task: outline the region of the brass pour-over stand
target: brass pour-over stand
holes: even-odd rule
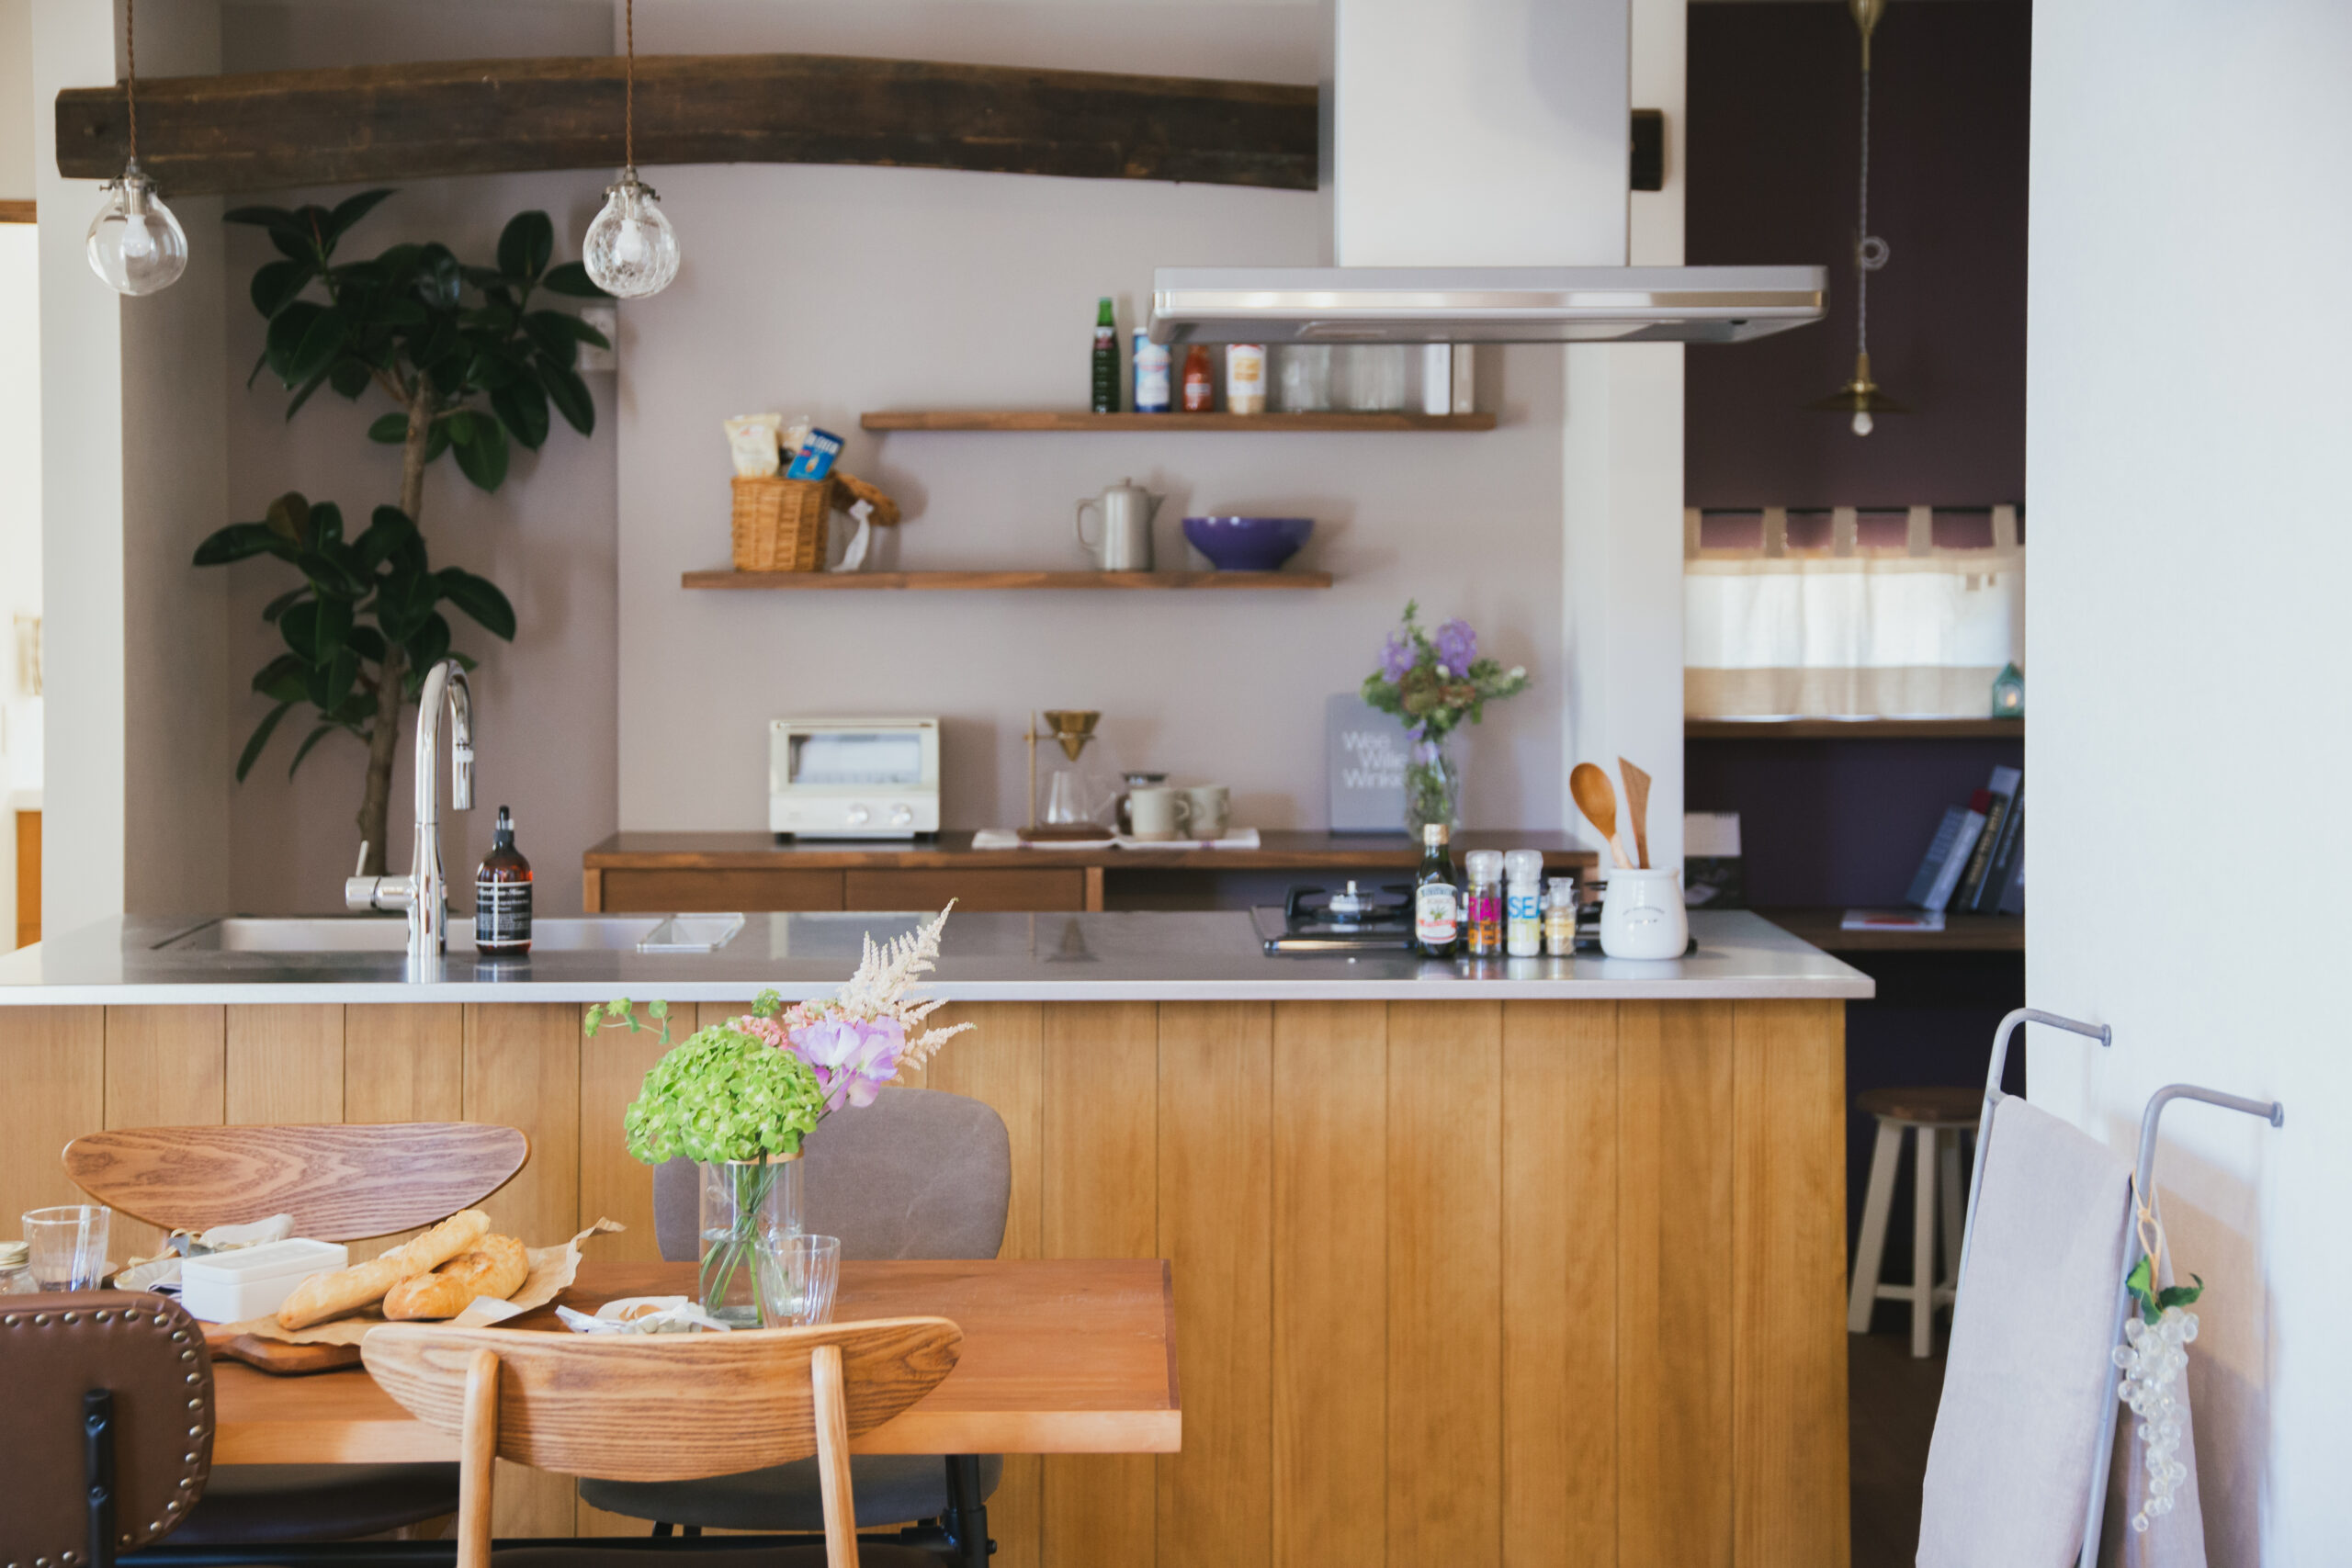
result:
[[[1107,836],[1107,829],[1089,821],[1041,821],[1036,813],[1037,746],[1041,738],[1057,741],[1068,759],[1075,764],[1091,739],[1102,715],[1098,710],[1046,710],[1034,717],[1023,738],[1028,746],[1030,824],[1019,829],[1019,836],[1025,841],[1060,841],[1098,840]],[[1047,728],[1042,735],[1038,727],[1039,717]]]

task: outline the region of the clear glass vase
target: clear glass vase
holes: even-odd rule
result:
[[[1451,832],[1460,829],[1461,775],[1443,740],[1412,740],[1405,773],[1405,829],[1416,842],[1420,841],[1427,823],[1443,823]]]
[[[761,1326],[759,1250],[762,1240],[803,1233],[801,1157],[796,1154],[747,1162],[713,1162],[700,1164],[699,1229],[703,1247],[698,1293],[704,1309],[731,1326]]]

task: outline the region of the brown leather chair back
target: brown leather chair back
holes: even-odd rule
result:
[[[175,1301],[145,1292],[93,1292],[0,1297],[0,1389],[6,1389],[6,1409],[0,1416],[0,1562],[93,1568],[85,1394],[96,1389],[111,1393],[114,1553],[134,1551],[166,1534],[198,1502],[209,1475],[216,1416],[212,1371],[199,1326]]]

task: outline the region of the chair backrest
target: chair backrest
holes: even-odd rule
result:
[[[115,1554],[143,1547],[164,1535],[194,1508],[209,1477],[215,1416],[211,1367],[199,1326],[171,1299],[142,1292],[90,1292],[7,1297],[0,1306],[0,1388],[6,1388],[8,1410],[0,1433],[0,1562],[105,1568]],[[101,1551],[93,1540],[93,1451],[112,1468],[109,1538]],[[87,1431],[92,1392],[105,1391],[106,1430],[102,1438]]]
[[[95,1200],[169,1231],[246,1223],[284,1212],[293,1214],[295,1235],[325,1241],[354,1241],[434,1224],[478,1202],[509,1181],[529,1157],[528,1137],[514,1127],[478,1123],[401,1123],[165,1127],[116,1130],[75,1138],[62,1156],[68,1176]]]
[[[679,1481],[774,1466],[819,1454],[831,1560],[839,1568],[854,1563],[854,1513],[849,1491],[847,1443],[923,1397],[952,1371],[960,1351],[961,1330],[945,1318],[900,1318],[792,1329],[737,1331],[724,1334],[583,1337],[553,1332],[394,1324],[377,1329],[363,1341],[364,1364],[377,1383],[425,1424],[460,1434],[462,1461],[458,1568],[487,1568],[492,1458],[577,1475],[635,1482]]]
[[[1001,1117],[983,1101],[944,1091],[890,1086],[868,1107],[845,1109],[828,1117],[804,1143],[804,1218],[809,1233],[839,1236],[845,1260],[994,1258],[1001,1249],[1011,1188],[1010,1138]],[[698,1260],[698,1178],[693,1162],[676,1159],[654,1170],[656,1236],[665,1261]]]

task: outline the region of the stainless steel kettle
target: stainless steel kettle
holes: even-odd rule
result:
[[[1153,567],[1152,520],[1163,499],[1124,478],[1120,483],[1107,488],[1100,496],[1078,502],[1076,528],[1080,544],[1093,555],[1097,567],[1103,571],[1149,571]],[[1100,538],[1089,538],[1083,525],[1088,508],[1097,509],[1100,520]]]

